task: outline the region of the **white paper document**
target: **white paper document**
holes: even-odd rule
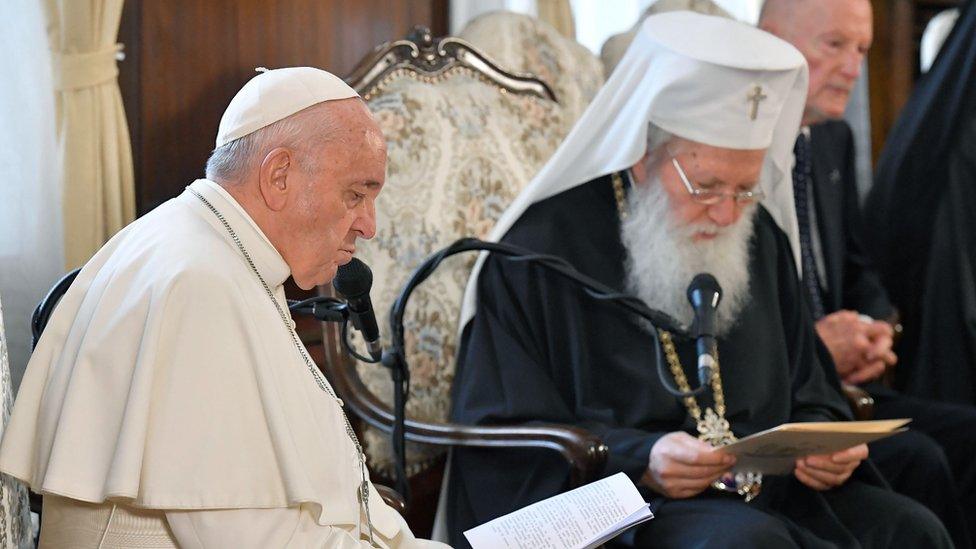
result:
[[[509,548],[532,549],[588,549],[601,545],[632,526],[653,518],[652,513],[632,482],[623,472],[528,506],[464,532],[465,537],[474,549],[505,549]]]

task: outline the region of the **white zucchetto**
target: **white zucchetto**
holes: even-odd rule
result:
[[[358,93],[340,78],[326,71],[311,67],[291,67],[264,71],[247,82],[231,101],[221,119],[216,140],[217,148],[283,119],[313,105],[327,101],[359,97]]]

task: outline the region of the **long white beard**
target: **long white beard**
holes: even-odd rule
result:
[[[756,206],[749,205],[736,224],[723,228],[710,222],[680,226],[670,211],[669,198],[658,180],[631,189],[628,216],[622,223],[621,234],[628,257],[626,266],[628,290],[643,300],[649,307],[669,314],[685,328],[690,327],[694,319],[694,313],[686,297],[687,286],[696,274],[704,272],[714,275],[722,289],[722,299],[716,313],[716,335],[724,335],[732,328],[749,297],[749,270],[750,242],[753,231]],[[692,239],[693,235],[701,231],[716,233],[715,239],[697,241]]]

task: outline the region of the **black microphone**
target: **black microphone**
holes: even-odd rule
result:
[[[369,295],[372,282],[372,273],[368,266],[357,258],[353,258],[348,264],[340,266],[333,282],[333,287],[348,301],[348,308],[353,324],[362,333],[370,355],[374,360],[380,361],[382,354],[378,326]]]
[[[695,313],[695,320],[693,328],[693,334],[696,339],[696,346],[698,357],[698,373],[700,386],[706,386],[710,381],[716,364],[717,346],[715,331],[715,318],[717,307],[721,300],[722,291],[718,281],[709,273],[699,273],[693,279],[687,289],[687,297]]]

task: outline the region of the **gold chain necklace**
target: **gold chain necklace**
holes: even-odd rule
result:
[[[726,409],[720,371],[717,349],[710,382],[715,408],[706,407],[704,416],[694,395],[683,397],[682,401],[689,414],[695,421],[699,439],[714,447],[721,447],[736,441],[737,437],[732,432],[729,423],[725,417]],[[718,490],[736,492],[744,496],[747,503],[760,493],[762,478],[762,473],[738,472],[724,475],[711,485]],[[670,371],[679,390],[684,393],[690,393],[691,389],[677,353],[671,333],[663,329],[657,329]],[[621,221],[627,219],[628,211],[624,186],[620,172],[614,172],[611,177],[617,208]]]
[[[730,429],[729,423],[725,418],[725,410],[724,393],[721,380],[717,356],[710,381],[714,399],[715,409],[706,408],[704,418],[695,397],[691,395],[683,398],[683,403],[689,413],[695,421],[699,439],[704,441],[715,447],[723,446],[733,442],[737,439]],[[690,393],[691,389],[679,360],[671,334],[666,330],[658,329],[661,341],[670,370],[678,388],[681,392]]]

